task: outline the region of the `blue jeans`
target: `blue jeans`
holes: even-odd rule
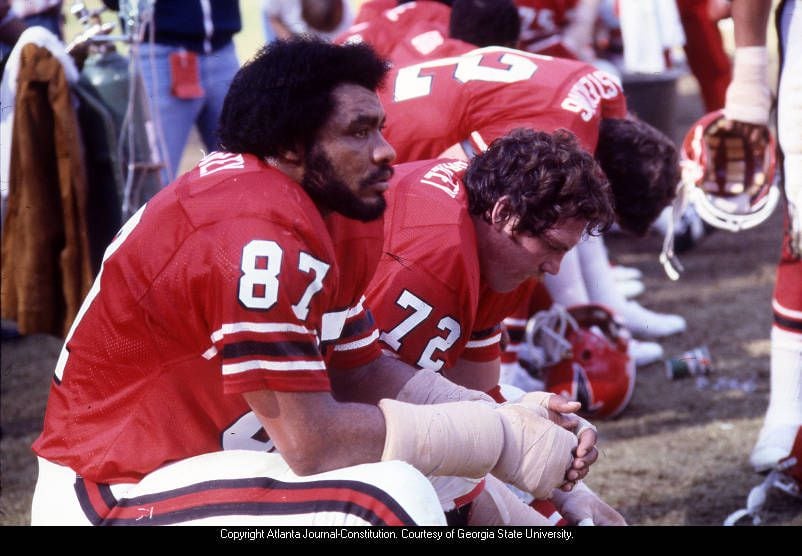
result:
[[[165,170],[162,175],[162,183],[166,185],[175,178],[192,126],[197,123],[198,130],[208,152],[218,148],[217,126],[222,110],[223,102],[231,82],[239,67],[239,63],[233,42],[228,45],[207,55],[198,54],[198,64],[201,84],[205,94],[201,99],[180,99],[173,96],[170,90],[171,83],[170,74],[169,55],[182,49],[176,47],[157,44],[152,46],[146,43],[140,45],[141,63],[144,85],[151,103],[151,111],[158,111],[167,151],[165,161],[170,174]],[[151,50],[153,58],[153,65],[151,68]],[[197,159],[202,156],[197,152]]]

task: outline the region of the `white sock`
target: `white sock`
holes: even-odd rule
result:
[[[634,336],[643,337],[661,337],[684,331],[686,327],[685,319],[677,315],[656,313],[645,308],[636,302],[627,299],[620,288],[616,287],[616,282],[607,255],[607,250],[601,237],[590,237],[577,245],[582,273],[587,292],[592,303],[599,303],[609,308],[621,317]]]
[[[606,248],[602,237],[596,236],[591,236],[578,244],[576,248],[578,252],[581,271],[588,297],[591,302],[601,304],[620,314],[627,301],[616,286],[614,275],[609,262]]]
[[[545,275],[544,280],[546,287],[554,302],[566,307],[589,304],[590,300],[586,290],[579,259],[578,248],[574,247],[564,256],[558,275]]]
[[[769,427],[777,425],[802,425],[802,334],[789,332],[773,326],[771,334],[771,356],[770,369],[771,373],[770,386],[770,400],[765,420],[765,426]]]

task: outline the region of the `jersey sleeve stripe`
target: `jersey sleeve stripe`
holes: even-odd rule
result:
[[[282,332],[303,334],[314,335],[314,332],[306,327],[291,323],[271,323],[249,322],[239,322],[235,323],[224,324],[220,329],[212,333],[211,337],[212,343],[217,343],[222,340],[224,336],[244,332],[250,332],[265,333]]]
[[[496,324],[496,325],[486,328],[478,330],[474,330],[470,335],[470,340],[479,340],[490,337],[492,335],[501,333],[501,324]]]
[[[525,328],[527,321],[526,319],[508,317],[504,319],[504,324],[508,326],[515,326]]]
[[[366,311],[358,317],[347,322],[341,334],[341,338],[350,338],[364,334],[375,327],[375,322],[372,314],[370,311]]]
[[[319,351],[316,345],[310,342],[271,342],[243,341],[225,345],[223,349],[223,359],[230,359],[256,355],[271,356],[285,356],[289,357],[298,356],[310,356],[315,357],[320,355]]]
[[[218,344],[223,340],[225,336],[248,333],[262,334],[281,333],[299,334],[310,336],[317,344],[317,336],[313,331],[306,327],[291,323],[266,323],[243,322],[225,324],[210,335],[213,345],[203,352],[202,357],[209,360],[216,356],[219,352],[218,347],[214,344]]]
[[[318,370],[325,370],[327,365],[321,360],[276,361],[254,360],[241,362],[222,365],[222,371],[224,376],[228,376],[254,370],[260,369],[274,371],[295,371]]]
[[[499,333],[486,339],[480,340],[471,340],[466,343],[466,348],[472,349],[489,346],[499,342],[501,338],[501,334]]]
[[[378,339],[379,335],[378,329],[374,329],[372,333],[368,336],[359,340],[354,341],[341,344],[334,345],[334,351],[349,351],[359,349],[367,346],[374,342]]]

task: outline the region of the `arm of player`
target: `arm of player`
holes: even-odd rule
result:
[[[419,370],[395,357],[385,354],[366,365],[351,369],[329,369],[329,376],[335,398],[340,401],[376,404],[382,399],[388,398],[415,404],[429,404],[459,401],[482,401],[493,403],[492,399],[481,391],[465,388],[430,370],[425,369]]]
[[[249,404],[293,471],[302,476],[363,463],[396,460],[408,462],[426,475],[453,475],[480,478],[491,472],[499,478],[539,497],[544,497],[566,481],[566,473],[573,459],[572,452],[576,444],[575,436],[546,419],[544,412],[519,404],[508,404],[495,408],[491,404],[472,401],[419,405],[384,398],[377,406],[336,402],[328,392],[295,393],[260,390],[243,394]]]
[[[752,124],[738,131],[749,138],[751,143],[761,143],[765,146],[763,127],[767,124],[772,102],[771,93],[767,80],[768,54],[766,46],[767,24],[772,5],[771,0],[732,0],[732,16],[734,23],[735,52],[733,63],[733,78],[727,90],[724,112],[727,119],[744,124]]]
[[[329,392],[282,392],[267,390],[244,392],[244,397],[292,470],[299,475],[308,475],[363,463],[380,461],[385,439],[385,429],[384,420],[378,408],[374,405],[337,402]]]
[[[453,382],[474,390],[487,392],[494,388],[498,384],[500,372],[500,359],[497,358],[491,361],[471,361],[463,358],[459,358],[453,367],[443,370],[443,375]]]

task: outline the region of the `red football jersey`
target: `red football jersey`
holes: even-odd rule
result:
[[[622,89],[616,78],[586,63],[537,55],[501,47],[487,47],[467,51],[460,56],[437,59],[393,69],[381,94],[381,100],[387,114],[385,136],[397,151],[397,162],[434,158],[455,143],[462,141],[466,150],[481,151],[494,139],[515,128],[522,127],[550,131],[563,127],[573,132],[584,147],[593,152],[597,143],[599,124],[602,118],[626,116],[626,104]]]
[[[498,329],[476,330],[475,326],[480,290],[480,272],[474,227],[467,209],[467,196],[460,177],[467,165],[464,161],[430,160],[399,165],[387,195],[388,207],[385,218],[385,239],[382,257],[367,293],[367,299],[379,327],[381,341],[408,363],[424,368],[437,369],[450,367],[471,348],[471,344],[478,348],[499,343],[500,333]],[[498,354],[496,346],[490,357],[477,356],[479,360],[491,360]]]
[[[443,36],[447,36],[449,27],[450,7],[438,2],[423,0],[423,1],[404,3],[384,11],[371,19],[361,20],[353,25],[345,32],[335,39],[334,43],[341,44],[348,42],[365,42],[371,45],[378,54],[395,62],[393,52],[405,37],[418,35],[427,31],[435,31]]]
[[[561,30],[569,21],[569,12],[577,5],[577,0],[515,0],[521,22],[521,30],[519,40],[520,49],[535,53],[573,57],[568,49],[562,45]]]
[[[265,447],[264,439],[250,438],[261,428],[240,393],[259,389],[314,392],[330,390],[327,365],[348,368],[369,362],[381,354],[371,316],[362,305],[363,293],[379,260],[383,232],[381,220],[365,224],[334,215],[324,220],[301,186],[253,156],[218,152],[206,156],[197,167],[152,199],[128,221],[106,251],[103,266],[65,342],[51,389],[43,431],[33,449],[46,459],[72,468],[84,477],[100,483],[134,481],[165,463],[229,447]]]

